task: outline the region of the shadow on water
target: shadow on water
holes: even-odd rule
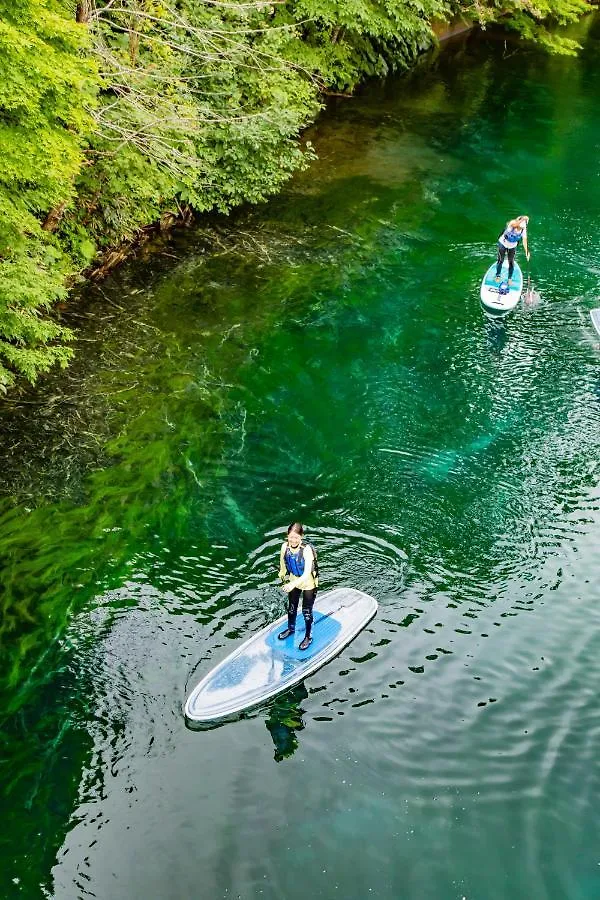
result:
[[[303,717],[304,711],[300,705],[308,698],[308,692],[303,681],[288,692],[272,702],[265,724],[271,736],[275,749],[274,758],[277,763],[292,756],[298,747],[297,733],[305,728]]]
[[[506,314],[502,315],[494,315],[485,310],[485,325],[488,348],[499,355],[505,349],[509,334],[509,327]]]

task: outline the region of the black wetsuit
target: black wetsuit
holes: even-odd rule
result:
[[[499,242],[498,243],[498,254],[497,261],[496,276],[499,277],[505,256],[506,254],[508,258],[508,279],[512,278],[514,267],[515,256],[517,247],[508,248]]]
[[[505,229],[500,235],[498,242],[498,252],[496,272],[496,278],[500,276],[502,266],[506,255],[508,256],[508,278],[511,279],[513,275],[515,255],[519,241],[525,238],[526,233],[525,229],[516,230],[508,224]],[[503,238],[510,243],[514,243],[514,246],[508,247],[503,243]]]
[[[303,591],[299,588],[292,589],[288,595],[288,629],[293,632],[295,627],[300,596],[302,595],[302,613],[304,618],[306,631],[306,638],[310,638],[312,629],[313,619],[313,608],[317,593],[317,587]]]

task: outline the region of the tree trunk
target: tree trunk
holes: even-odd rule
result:
[[[136,65],[137,58],[140,40],[139,32],[136,30],[141,26],[136,22],[132,22],[129,32],[129,50],[130,62],[132,67]]]
[[[50,232],[54,232],[63,216],[66,205],[66,201],[64,201],[48,213],[42,225],[42,229]]]
[[[92,0],[79,0],[76,9],[76,20],[78,23],[87,24],[90,20],[92,13]]]

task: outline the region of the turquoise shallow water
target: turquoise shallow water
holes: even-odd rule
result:
[[[586,48],[577,60],[553,59],[491,39],[461,39],[405,79],[391,79],[329,109],[311,135],[321,158],[272,203],[209,229],[178,234],[166,250],[119,272],[86,300],[78,359],[69,373],[3,409],[3,495],[0,507],[3,831],[0,840],[0,895],[117,898],[345,898],[589,900],[600,896],[600,857],[595,828],[600,785],[598,754],[600,451],[600,349],[587,312],[600,304],[600,119],[600,23],[597,17],[581,26]],[[346,583],[372,593],[380,603],[379,615],[343,654],[314,677],[245,720],[200,733],[187,729],[180,708],[189,688],[244,637],[284,611],[274,577],[280,536],[292,518],[304,519],[319,553],[324,588]],[[531,268],[537,298],[503,319],[487,318],[479,303],[479,284],[503,222],[520,211],[530,214]]]

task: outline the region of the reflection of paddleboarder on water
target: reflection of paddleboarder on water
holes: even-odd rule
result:
[[[287,539],[281,546],[279,575],[284,582],[283,589],[288,595],[288,627],[278,635],[279,640],[284,640],[294,634],[299,601],[302,594],[302,612],[305,622],[305,636],[299,646],[299,650],[306,650],[312,642],[313,606],[317,595],[318,577],[315,554],[311,546],[303,542],[304,529],[302,523],[296,522],[288,526]]]
[[[304,729],[302,702],[309,696],[304,682],[301,682],[272,703],[265,725],[271,736],[275,748],[274,759],[279,762],[292,756],[298,746],[297,732]]]
[[[516,218],[507,222],[506,226],[500,235],[498,241],[498,255],[495,280],[498,284],[501,280],[501,270],[506,254],[508,257],[508,284],[510,285],[513,276],[515,255],[518,244],[522,239],[527,260],[529,261],[530,255],[528,247],[527,232],[527,228],[529,217],[525,215],[521,215]]]

